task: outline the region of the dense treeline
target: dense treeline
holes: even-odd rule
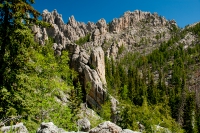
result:
[[[184,129],[187,132],[195,133],[196,132],[200,132],[199,126],[200,122],[199,102],[195,100],[200,96],[196,90],[189,90],[189,82],[194,66],[198,71],[199,66],[195,64],[200,63],[200,39],[194,44],[187,48],[182,44],[178,42],[189,32],[199,37],[200,35],[200,24],[196,24],[194,27],[182,30],[175,28],[172,32],[173,37],[167,42],[163,42],[158,49],[154,50],[151,54],[145,56],[138,53],[127,53],[124,57],[117,61],[106,58],[106,71],[107,87],[110,93],[119,99],[121,104],[120,115],[119,125],[120,125],[124,128],[132,128],[133,130],[137,130],[137,121],[139,121],[146,126],[146,131],[152,131],[152,125],[159,125],[175,132],[181,132],[180,128]]]

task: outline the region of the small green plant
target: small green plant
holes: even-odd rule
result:
[[[91,34],[88,34],[84,37],[79,38],[77,41],[74,42],[78,45],[83,45],[85,43],[90,41],[90,38]]]
[[[92,69],[96,69],[96,67],[95,66],[91,64],[90,67]]]
[[[124,52],[125,48],[123,45],[120,47],[119,46],[118,55],[120,55]]]

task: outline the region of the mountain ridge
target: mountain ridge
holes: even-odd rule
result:
[[[125,12],[123,16],[118,19],[113,19],[108,25],[104,19],[100,19],[96,24],[89,21],[87,25],[83,23],[77,22],[73,16],[70,17],[68,22],[65,25],[60,14],[55,10],[50,13],[46,10],[44,10],[42,16],[44,21],[52,24],[53,28],[43,29],[42,30],[38,27],[33,27],[33,31],[36,33],[35,40],[39,40],[40,44],[44,45],[45,40],[51,37],[55,39],[54,49],[57,54],[60,55],[62,50],[68,48],[66,49],[70,50],[71,67],[78,71],[81,76],[79,76],[84,78],[79,81],[85,81],[81,84],[86,88],[86,84],[91,81],[93,90],[88,94],[89,100],[93,105],[96,100],[98,104],[103,103],[105,96],[106,91],[102,88],[105,83],[105,75],[104,54],[108,57],[112,56],[113,58],[117,58],[119,49],[126,49],[130,51],[135,50],[135,48],[142,49],[141,53],[146,50],[146,46],[143,51],[144,43],[149,42],[149,48],[153,46],[156,48],[158,43],[158,38],[165,38],[159,41],[162,42],[170,38],[170,29],[177,26],[175,20],[168,21],[163,17],[158,16],[156,13],[152,14],[148,12],[144,12],[137,10],[133,12]],[[79,46],[72,43],[77,43],[77,40],[88,35],[90,35],[88,39]],[[98,55],[94,58],[92,53],[96,53],[96,49],[102,49],[103,46],[104,52],[102,54]],[[99,87],[103,89],[103,94],[100,90],[99,94],[94,94]],[[151,27],[151,28],[146,30],[144,26]],[[143,38],[139,36],[148,36],[147,38]],[[95,67],[95,69],[91,69],[91,66]],[[95,99],[96,96],[101,99]],[[140,27],[141,28],[145,29],[140,31]],[[96,63],[90,63],[94,61]],[[156,36],[153,34],[156,33]],[[115,103],[112,104],[115,105]],[[94,105],[97,106],[97,104]]]
[[[49,37],[54,39],[53,48],[56,55],[61,56],[63,50],[67,50],[69,53],[69,64],[71,68],[78,72],[81,85],[84,93],[85,101],[90,107],[101,109],[106,101],[107,97],[111,95],[111,114],[112,122],[116,123],[118,118],[117,114],[118,110],[119,99],[117,97],[116,93],[123,94],[123,97],[127,97],[127,87],[133,86],[132,83],[125,85],[127,78],[125,77],[135,78],[141,82],[138,82],[147,88],[155,90],[148,90],[148,92],[153,94],[157,91],[164,91],[161,89],[167,89],[164,96],[169,97],[168,89],[175,90],[178,94],[180,99],[175,99],[178,103],[175,108],[172,108],[172,113],[181,126],[183,117],[181,113],[186,101],[183,100],[185,96],[184,88],[182,91],[176,89],[181,88],[180,84],[184,84],[188,85],[189,80],[183,79],[185,76],[181,74],[183,68],[182,58],[180,54],[182,49],[188,53],[187,51],[193,48],[198,49],[199,36],[191,30],[195,28],[198,23],[191,27],[183,29],[179,28],[174,20],[167,20],[156,13],[152,14],[148,12],[144,12],[137,10],[133,12],[125,12],[123,16],[114,19],[110,23],[106,23],[106,19],[100,19],[97,23],[89,22],[86,24],[75,20],[74,16],[71,16],[66,24],[63,21],[61,15],[55,10],[51,12],[44,10],[42,15],[44,21],[51,24],[53,28],[42,28],[34,26],[32,30],[36,33],[35,38],[41,45],[45,45],[45,41]],[[137,91],[139,96],[135,96],[132,100],[135,105],[143,106],[141,102],[145,102],[144,96],[139,97],[144,91],[139,87]],[[124,60],[128,60],[131,64],[137,64],[132,68],[130,64],[121,64],[119,63]],[[150,102],[154,104],[157,102],[156,98],[152,96],[148,96]],[[129,75],[129,71],[135,73],[136,77]],[[142,66],[145,64],[148,66],[149,76],[147,73],[146,66]],[[193,59],[193,56],[188,55],[188,59]],[[177,71],[181,78],[174,74]],[[179,113],[177,114],[173,113],[178,109]],[[196,93],[197,102],[198,98],[199,93]],[[172,55],[168,55],[168,51],[173,54]],[[151,87],[147,86],[151,83],[153,84]],[[168,100],[172,105],[173,101]],[[109,76],[110,70],[113,72]],[[120,71],[117,75],[115,71]],[[124,79],[119,77],[124,75]],[[114,78],[118,78],[117,82]],[[153,81],[146,81],[147,79]],[[137,83],[137,81],[130,81]],[[112,91],[114,87],[116,90]],[[135,88],[129,88],[129,90]]]

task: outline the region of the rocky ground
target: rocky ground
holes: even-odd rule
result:
[[[77,133],[142,133],[140,132],[134,131],[127,129],[123,129],[115,124],[109,121],[104,122],[98,125],[97,127],[90,129],[90,123],[88,119],[86,118],[85,118],[78,121],[78,129]],[[37,129],[36,133],[76,133],[74,132],[68,132],[61,128],[59,128],[51,122],[47,123],[41,123],[40,127]],[[2,127],[1,130],[3,133],[11,132],[9,131],[20,133],[28,133],[28,132],[27,128],[22,124],[24,123],[20,123],[19,124],[12,126],[10,126]]]

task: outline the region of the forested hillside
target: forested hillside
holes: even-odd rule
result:
[[[59,127],[69,131],[79,131],[79,125],[78,121],[82,119],[90,121],[92,129],[85,132],[96,133],[97,131],[94,127],[100,123],[106,121],[112,121],[113,123],[107,122],[108,126],[114,124],[120,125],[118,133],[129,133],[127,129],[140,132],[153,133],[161,132],[168,133],[172,132],[177,133],[185,132],[188,133],[200,133],[200,92],[199,88],[200,84],[200,22],[184,28],[179,28],[174,20],[168,20],[156,13],[143,12],[138,10],[131,12],[126,12],[118,19],[114,19],[108,23],[102,18],[97,23],[89,22],[86,24],[75,20],[74,16],[70,17],[68,23],[64,23],[61,16],[56,10],[49,12],[46,10],[41,14],[32,7],[34,0],[20,0],[16,1],[4,0],[0,4],[0,127],[2,132],[4,127],[15,125],[22,123],[26,126],[29,132],[35,132],[42,122],[52,122]],[[109,132],[115,132],[115,130],[109,127]],[[42,20],[37,19],[42,15]]]
[[[189,133],[200,132],[199,126],[200,122],[199,101],[200,96],[199,93],[199,76],[194,77],[194,73],[199,73],[200,67],[199,65],[200,61],[200,44],[199,46],[200,38],[200,24],[196,24],[195,26],[183,29],[175,29],[172,33],[174,34],[169,41],[161,43],[159,47],[150,54],[146,55],[138,53],[125,53],[123,57],[116,61],[112,59],[106,59],[106,71],[107,87],[111,94],[119,99],[121,104],[120,115],[122,119],[119,123],[122,127],[137,128],[137,121],[144,123],[146,128],[150,130],[152,124],[157,124],[170,129],[175,132],[179,126]],[[189,32],[198,37],[198,41],[190,45],[192,46],[187,47],[179,41]]]

